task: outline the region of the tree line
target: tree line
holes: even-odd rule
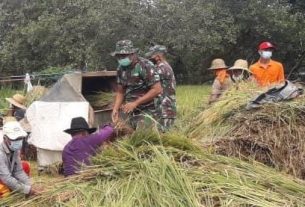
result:
[[[305,26],[305,2],[301,0],[201,0],[63,0],[0,0],[0,66],[1,74],[7,75],[38,71],[51,67],[80,67],[87,63],[89,70],[105,69],[112,70],[116,68],[116,61],[108,54],[115,49],[115,43],[122,39],[129,39],[133,41],[136,47],[140,48],[140,55],[144,54],[149,47],[155,44],[162,44],[168,46],[168,58],[174,69],[178,80],[183,83],[201,83],[209,79],[210,75],[207,69],[212,59],[218,57],[223,57],[228,65],[232,65],[235,59],[242,58],[246,59],[251,63],[255,62],[258,57],[256,49],[260,41],[268,40],[276,44],[278,49],[274,55],[275,59],[281,60],[285,66],[286,73],[305,67]]]

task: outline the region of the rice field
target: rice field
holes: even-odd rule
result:
[[[207,85],[182,85],[177,87],[177,107],[178,113],[180,117],[183,117],[190,114],[195,110],[193,109],[199,108],[207,103],[207,101],[211,88],[211,86]],[[10,97],[13,95],[17,92],[22,92],[19,90],[15,90],[8,87],[1,87],[0,92],[0,109],[4,109],[2,108],[8,107],[8,104],[6,100],[5,102],[5,98]]]
[[[195,111],[202,110],[202,109],[207,103],[209,95],[211,90],[211,86],[209,85],[183,85],[177,87],[176,95],[177,97],[177,107],[178,115],[179,119],[182,119],[194,114]]]
[[[144,207],[151,206],[169,207],[173,206],[190,207],[217,207],[221,206],[228,207],[276,207],[280,206],[291,207],[298,207],[305,206],[305,183],[301,180],[251,160],[243,161],[238,158],[231,158],[215,154],[208,148],[202,147],[201,143],[187,137],[194,130],[194,136],[198,133],[207,135],[207,129],[215,127],[209,121],[217,120],[209,112],[201,113],[207,106],[207,101],[211,86],[204,85],[200,86],[178,86],[177,91],[177,103],[178,117],[175,129],[163,135],[153,131],[139,131],[103,149],[96,157],[92,158],[93,165],[83,168],[80,174],[69,179],[56,176],[43,176],[32,173],[33,180],[44,187],[44,194],[26,200],[21,194],[15,194],[2,202],[2,205],[15,206],[84,206],[88,207],[103,206],[121,207],[138,206]],[[228,103],[220,102],[221,109],[216,112],[226,116]],[[208,128],[199,126],[206,120]],[[198,123],[199,130],[191,128]],[[35,171],[35,163],[32,163],[33,170]]]
[[[28,199],[22,198],[19,194],[7,199],[5,204],[18,207],[23,206],[43,207],[54,206],[82,206],[86,207],[105,206],[119,207],[124,206],[129,207],[133,206],[148,207],[152,206],[163,207],[179,206],[184,207],[215,207],[219,206],[230,207],[238,207],[251,206],[256,207],[305,206],[305,191],[304,182],[278,172],[274,169],[266,167],[261,164],[253,162],[244,162],[240,160],[212,154],[202,149],[190,140],[178,134],[161,134],[149,131],[138,131],[126,139],[121,140],[106,148],[93,159],[93,165],[84,168],[80,174],[72,178],[54,180],[52,185],[45,186],[45,191],[42,195]]]

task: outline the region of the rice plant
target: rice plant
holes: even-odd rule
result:
[[[19,197],[18,202],[14,196],[4,201],[3,205],[18,206],[118,206],[158,206],[162,207],[177,206],[205,206],[209,207],[220,206],[253,206],[264,207],[287,206],[305,206],[305,189],[303,181],[295,179],[255,162],[250,163],[235,159],[212,154],[200,148],[196,143],[179,135],[167,134],[161,135],[152,131],[138,131],[127,139],[122,139],[115,144],[104,149],[96,156],[92,158],[93,165],[86,167],[76,176],[55,182],[53,186],[49,186],[42,195],[26,200]]]

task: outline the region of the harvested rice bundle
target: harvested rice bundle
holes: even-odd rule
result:
[[[115,93],[109,92],[100,91],[98,92],[97,92],[93,95],[88,95],[85,97],[89,102],[92,106],[94,108],[101,108],[108,105],[113,103]]]
[[[200,150],[200,148],[190,140],[178,134],[166,134],[162,135],[149,131],[141,131],[133,134],[129,139],[125,139],[105,149],[92,160],[94,165],[86,168],[77,176],[56,182],[54,186],[50,187],[41,195],[26,201],[16,199],[4,200],[4,205],[17,206],[124,206],[139,206],[143,207],[150,206],[199,206],[213,207],[218,206],[256,206],[260,207],[291,206],[305,206],[305,191],[304,182],[296,179],[294,180],[287,176],[277,172],[273,169],[263,166],[257,163],[247,163],[239,160],[211,154]]]
[[[214,138],[214,136],[221,136],[226,133],[230,128],[229,123],[225,120],[237,111],[243,109],[249,101],[253,99],[257,95],[262,92],[262,89],[257,87],[257,85],[251,82],[244,82],[232,87],[227,91],[223,94],[219,101],[215,102],[214,104],[207,108],[203,111],[197,116],[195,118],[190,127],[188,133],[191,138],[199,139],[206,138]]]
[[[31,105],[33,102],[38,100],[47,92],[47,88],[46,88],[42,86],[33,86],[33,89],[26,94],[26,99],[25,104],[27,107]]]
[[[247,110],[245,108],[246,104],[254,97],[253,92],[257,92],[258,90],[250,86],[245,87],[241,87],[237,90],[233,88],[223,95],[221,100],[210,107],[196,117],[196,121],[189,134],[191,137],[201,141],[203,145],[210,148],[220,154],[230,156],[234,156],[248,160],[253,159],[303,179],[305,179],[305,142],[303,137],[305,133],[305,97],[300,97],[290,101],[266,104],[257,109]]]
[[[304,138],[305,130],[305,100],[304,96],[294,100],[295,101],[270,104],[263,106],[260,110],[239,112],[231,116],[228,120],[234,126],[227,136],[224,140],[215,143],[216,147],[216,151],[221,152],[225,155],[253,158],[259,161],[277,168],[300,178],[305,179],[305,142]],[[239,143],[235,142],[240,139]],[[248,144],[244,144],[246,140]]]

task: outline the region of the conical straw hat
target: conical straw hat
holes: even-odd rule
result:
[[[223,59],[217,58],[219,59],[214,59],[211,64],[211,67],[207,69],[212,70],[219,69],[228,68],[228,67],[225,63]]]
[[[233,66],[228,69],[229,70],[235,70],[239,69],[240,70],[244,70],[248,72],[250,72],[248,68],[248,64],[247,60],[241,59],[237,59],[239,60],[236,60]]]
[[[6,98],[7,101],[13,105],[14,105],[20,108],[25,109],[27,108],[24,105],[26,99],[23,95],[19,94],[14,94],[12,98]]]

